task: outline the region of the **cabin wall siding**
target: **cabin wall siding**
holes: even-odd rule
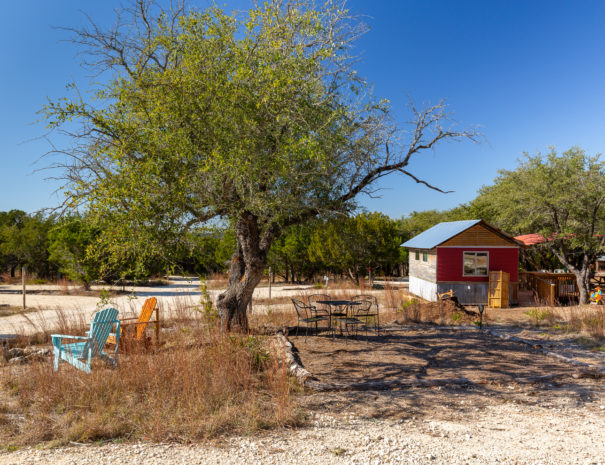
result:
[[[475,282],[459,283],[439,282],[437,285],[437,293],[445,293],[453,289],[454,295],[462,305],[471,305],[488,304],[488,282]]]
[[[472,251],[489,252],[489,261],[488,263],[489,271],[504,271],[510,274],[510,282],[518,282],[518,248],[498,247],[437,247],[437,282],[483,282],[487,283],[489,280],[488,276],[483,277],[475,276],[463,276],[463,252],[468,251]]]
[[[428,301],[437,301],[437,291],[438,285],[434,282],[430,282],[414,276],[410,275],[409,280],[409,292],[422,298]]]
[[[477,224],[439,245],[446,247],[451,246],[510,246],[514,245],[514,241],[506,239],[480,224]]]
[[[427,252],[426,250],[413,249],[410,249],[409,254],[409,274],[410,278],[413,276],[429,282],[435,283],[437,280],[437,251],[435,250],[428,251],[428,259],[427,263],[422,260],[422,256],[423,252]],[[415,251],[418,250],[420,255],[418,260],[415,259]]]

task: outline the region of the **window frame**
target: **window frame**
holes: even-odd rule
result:
[[[489,277],[489,269],[490,271],[489,265],[490,261],[489,260],[489,251],[463,251],[462,256],[462,277]],[[477,268],[477,254],[485,254],[487,261],[486,270],[486,274],[476,274]],[[474,264],[475,274],[467,274],[465,271],[465,254],[474,254]]]
[[[420,260],[420,253],[418,249],[416,249],[415,252],[414,257],[415,255],[415,260]]]
[[[422,261],[428,263],[428,253],[427,251],[423,251],[422,257]]]

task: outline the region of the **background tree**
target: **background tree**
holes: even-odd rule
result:
[[[311,241],[311,237],[318,226],[318,222],[311,222],[305,224],[289,226],[274,242],[269,253],[268,263],[276,274],[281,275],[286,281],[290,280],[294,282],[298,279],[304,278],[308,280],[312,279],[313,275],[320,271],[321,267],[309,260],[309,248]]]
[[[452,129],[443,103],[420,110],[411,105],[411,127],[398,128],[392,120],[389,102],[374,98],[369,87],[352,68],[352,43],[366,29],[337,0],[318,7],[310,0],[268,1],[244,14],[227,14],[214,6],[199,12],[182,5],[164,10],[145,0],[139,0],[121,12],[117,24],[107,31],[96,25],[75,32],[75,39],[88,53],[86,62],[107,78],[94,81],[92,96],[79,92],[75,84],[72,97],[49,102],[44,111],[51,128],[80,128],[70,132],[75,146],[60,152],[72,155],[69,163],[60,163],[67,180],[67,207],[87,206],[91,218],[111,222],[114,238],[106,242],[118,256],[127,248],[130,260],[160,250],[168,255],[177,248],[171,241],[184,237],[188,230],[219,218],[231,223],[238,243],[231,261],[229,287],[216,300],[224,328],[247,329],[246,308],[266,266],[268,250],[284,228],[318,216],[354,211],[358,195],[372,192],[375,181],[394,172],[435,188],[406,169],[412,157],[445,141],[476,138],[474,131]]]
[[[0,259],[3,270],[9,268],[11,277],[14,278],[16,269],[19,265],[19,258],[17,257],[16,250],[11,249],[14,244],[11,240],[10,232],[16,230],[14,228],[21,229],[27,216],[26,212],[19,210],[13,210],[6,212],[0,212]]]
[[[598,156],[588,156],[581,148],[574,147],[560,155],[553,148],[545,157],[539,153],[533,156],[526,154],[526,159],[513,171],[502,170],[494,185],[482,189],[478,201],[491,206],[497,214],[497,225],[514,234],[540,233],[545,240],[544,244],[576,278],[580,293],[580,303],[587,303],[590,289],[590,268],[597,256],[603,253],[605,242],[605,164]]]
[[[49,233],[49,260],[57,266],[58,270],[71,280],[81,282],[87,290],[92,282],[102,277],[101,273],[102,265],[87,252],[99,235],[99,230],[93,227],[82,217],[70,215],[62,219]]]
[[[186,273],[193,273],[204,276],[227,271],[230,265],[230,259],[235,247],[235,237],[233,231],[227,228],[217,227],[197,229],[188,232],[184,241],[178,243],[179,249],[174,263],[170,264],[175,271]]]
[[[41,213],[30,216],[19,210],[12,210],[1,219],[5,223],[0,229],[0,250],[5,258],[6,264],[11,270],[11,276],[14,276],[14,272],[17,267],[26,266],[29,272],[41,277],[50,277],[57,269],[49,262],[48,245],[48,235],[55,222],[54,216],[44,217]]]
[[[381,213],[363,213],[350,218],[343,218],[326,222],[323,226],[317,228],[311,239],[309,247],[309,257],[313,262],[321,263],[328,269],[334,272],[346,273],[348,277],[357,284],[367,271],[371,277],[376,270],[388,271],[399,262],[402,239],[397,223]]]

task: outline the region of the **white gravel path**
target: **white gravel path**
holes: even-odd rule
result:
[[[51,328],[56,325],[59,318],[58,310],[72,320],[80,318],[87,322],[98,308],[97,304],[101,301],[98,297],[71,295],[28,294],[27,299],[27,306],[38,310],[31,311],[24,315],[17,314],[9,316],[0,317],[0,333],[31,334]],[[119,310],[121,314],[137,314],[147,297],[155,296],[164,310],[168,309],[173,312],[175,308],[199,303],[200,297],[200,283],[199,279],[172,278],[166,286],[147,287],[143,286],[131,287],[126,287],[126,291],[133,293],[129,295],[124,295],[112,298],[110,304]],[[0,285],[0,305],[22,306],[22,297],[20,285]],[[295,296],[312,286],[282,285],[272,287],[272,298]],[[266,298],[269,294],[269,287],[258,287],[254,293],[254,298]],[[57,290],[58,286],[40,285],[27,286],[30,291]],[[221,290],[210,290],[210,295],[214,301]]]
[[[57,465],[85,464],[92,465],[112,463],[129,464],[309,464],[462,464],[605,464],[605,407],[597,402],[574,408],[557,409],[507,404],[492,406],[474,413],[464,420],[442,420],[416,419],[397,421],[351,418],[342,420],[325,415],[315,415],[312,426],[292,431],[276,431],[257,437],[244,437],[232,438],[216,445],[147,444],[143,443],[129,444],[82,445],[43,450],[29,449],[0,453],[0,464],[34,464],[51,463]]]

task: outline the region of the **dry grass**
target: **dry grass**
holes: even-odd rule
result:
[[[73,284],[68,280],[64,277],[59,279],[58,278],[57,283],[56,283],[59,289],[60,294],[65,295],[70,295],[70,288]]]
[[[206,281],[206,285],[208,289],[214,290],[219,289],[225,289],[228,285],[228,274],[214,273],[208,277]]]
[[[435,324],[441,325],[462,324],[468,324],[474,322],[475,318],[461,311],[450,301],[426,302],[421,302],[415,299],[411,299],[401,305],[398,315],[397,322],[407,324],[412,323]],[[484,314],[484,322],[487,320]]]
[[[388,282],[385,285],[383,295],[383,304],[386,309],[394,310],[401,309],[403,305],[405,305],[411,300],[411,296],[407,291],[400,287],[394,286]]]
[[[565,329],[577,332],[582,332],[587,334],[596,339],[605,340],[605,307],[601,306],[578,306],[574,307],[548,309],[556,315],[557,320],[561,320],[565,322]]]
[[[155,441],[197,441],[230,434],[247,434],[263,429],[297,424],[303,419],[293,402],[291,385],[284,366],[278,362],[266,336],[225,334],[205,316],[196,311],[194,318],[189,312],[187,321],[169,322],[171,328],[164,336],[165,346],[149,351],[140,350],[120,355],[119,368],[111,369],[97,360],[91,374],[87,375],[62,362],[58,372],[54,373],[50,362],[4,368],[0,374],[4,411],[0,413],[0,443],[19,445],[46,442],[61,444],[71,441],[91,441],[117,439],[143,439]],[[66,316],[52,332],[82,334],[84,328]],[[35,342],[41,342],[49,333],[45,327]],[[180,309],[183,314],[190,309]]]

